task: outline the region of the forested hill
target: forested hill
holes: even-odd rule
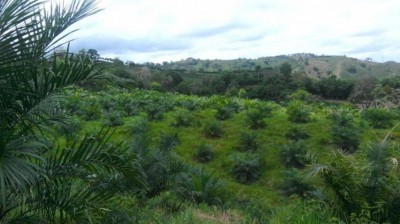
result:
[[[400,64],[392,61],[383,63],[374,62],[372,59],[361,60],[344,56],[319,56],[312,54],[295,54],[293,55],[286,55],[270,57],[264,57],[256,59],[248,59],[242,58],[231,60],[203,60],[191,58],[173,62],[164,62],[161,64],[146,63],[149,67],[158,67],[164,69],[184,70],[188,71],[205,72],[235,71],[240,70],[254,70],[252,71],[267,69],[272,67],[276,67],[285,62],[289,62],[292,66],[294,73],[305,73],[308,77],[320,78],[332,75],[342,78],[358,78],[366,76],[385,77],[400,75]]]
[[[375,97],[380,99],[384,96],[391,99],[398,99],[400,94],[400,64],[395,62],[378,63],[371,60],[360,60],[343,56],[318,56],[311,54],[298,54],[289,56],[264,57],[257,59],[216,60],[202,60],[190,58],[175,62],[137,64],[131,61],[124,62],[118,59],[107,59],[114,64],[108,68],[109,72],[119,77],[130,80],[131,86],[137,88],[204,96],[219,95],[236,96],[245,93],[246,97],[277,101],[285,100],[290,95],[298,90],[304,90],[312,94],[326,99],[345,100],[349,99],[354,101],[355,90],[362,89],[368,99],[362,99],[370,102],[373,97],[372,93],[385,93]],[[369,88],[363,88],[368,83]]]

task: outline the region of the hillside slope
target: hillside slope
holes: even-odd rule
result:
[[[292,55],[285,55],[270,57],[264,57],[256,59],[245,59],[241,58],[232,60],[203,60],[191,58],[179,61],[152,65],[164,69],[172,69],[201,72],[211,72],[241,70],[254,70],[271,68],[276,67],[285,62],[289,62],[297,73],[305,73],[308,77],[320,78],[332,75],[342,78],[356,78],[366,76],[385,77],[396,76],[400,75],[400,63],[392,62],[379,63],[371,60],[360,60],[343,56],[319,56],[312,54],[296,54]]]

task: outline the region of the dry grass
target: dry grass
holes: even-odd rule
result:
[[[240,215],[236,212],[231,210],[225,211],[221,213],[216,212],[213,214],[205,213],[201,211],[198,210],[194,212],[195,217],[200,221],[216,223],[221,224],[235,224],[242,223],[242,219]]]

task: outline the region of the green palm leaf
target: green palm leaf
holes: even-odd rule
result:
[[[60,105],[60,92],[64,87],[90,79],[104,78],[98,65],[85,55],[73,55],[68,52],[63,59],[51,53],[57,47],[65,43],[65,37],[76,30],[68,31],[69,26],[97,12],[94,0],[74,0],[68,5],[51,3],[50,7],[45,9],[43,0],[1,0],[0,5],[0,174],[0,220],[5,222],[12,220],[34,220],[41,222],[91,222],[89,212],[120,189],[115,185],[123,180],[138,184],[142,183],[140,168],[134,161],[134,155],[129,155],[130,161],[121,157],[121,148],[107,145],[111,132],[104,130],[95,136],[87,136],[81,140],[71,141],[67,147],[49,150],[56,139],[54,135],[57,127],[67,130],[71,127]]]

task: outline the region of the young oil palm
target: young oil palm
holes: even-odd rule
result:
[[[347,154],[341,151],[335,153],[327,164],[311,164],[307,177],[319,177],[321,185],[320,191],[318,195],[325,201],[329,203],[339,217],[347,221],[355,222],[365,222],[364,217],[366,215],[371,223],[398,223],[400,220],[400,215],[398,214],[400,195],[398,188],[400,185],[398,166],[398,161],[395,156],[398,149],[398,145],[393,145],[386,139],[381,142],[374,142],[362,149],[358,155]]]

